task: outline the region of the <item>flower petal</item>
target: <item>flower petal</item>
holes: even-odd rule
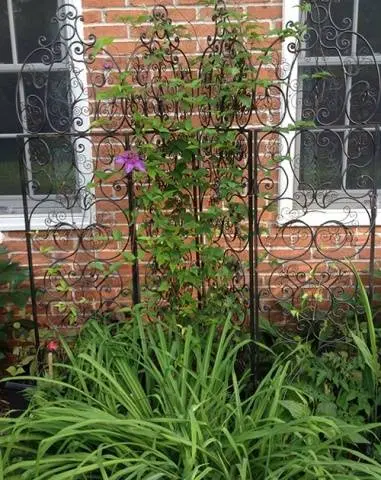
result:
[[[135,166],[136,170],[143,171],[141,172],[146,172],[146,168],[145,164],[143,160],[139,158],[140,159],[136,161]]]
[[[126,162],[124,166],[124,169],[127,174],[131,173],[134,167],[130,162]]]

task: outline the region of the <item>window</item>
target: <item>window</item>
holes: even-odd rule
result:
[[[37,202],[40,197],[57,193],[57,185],[65,181],[68,186],[67,194],[76,187],[77,170],[69,167],[77,162],[75,149],[69,136],[48,136],[52,133],[69,133],[71,118],[70,106],[73,83],[73,72],[67,55],[59,53],[66,48],[62,40],[62,26],[57,11],[70,8],[61,0],[0,0],[0,230],[22,229],[24,224],[19,167],[19,157],[23,154],[27,165],[25,185],[30,199]],[[35,134],[35,138],[20,138],[20,134]],[[44,221],[42,216],[40,224],[35,224],[34,228],[44,228]],[[72,0],[70,4],[76,4],[77,0]]]
[[[369,201],[369,193],[374,187],[381,188],[381,171],[376,162],[377,150],[381,139],[378,126],[381,122],[381,82],[380,78],[381,56],[381,37],[378,32],[381,21],[381,3],[373,0],[308,0],[308,11],[301,14],[294,0],[285,0],[284,16],[285,20],[299,21],[299,14],[308,27],[308,31],[298,53],[296,64],[285,48],[285,56],[289,58],[294,71],[290,73],[290,81],[297,85],[295,108],[286,119],[288,123],[298,120],[314,123],[316,127],[306,129],[294,138],[292,155],[295,160],[292,169],[287,167],[285,175],[294,176],[286,196],[302,198],[316,209],[317,213],[309,215],[308,223],[320,223],[338,218],[338,209],[343,214],[348,213],[348,208],[361,210]],[[369,222],[366,213],[358,212],[352,216],[352,221],[362,224]],[[298,204],[289,202],[284,209],[297,217]]]

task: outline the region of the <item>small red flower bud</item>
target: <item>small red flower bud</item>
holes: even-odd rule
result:
[[[56,340],[52,340],[47,343],[47,348],[49,352],[53,352],[57,350],[59,347],[59,345],[57,341]]]

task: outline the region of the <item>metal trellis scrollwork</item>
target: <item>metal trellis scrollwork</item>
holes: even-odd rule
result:
[[[24,209],[33,295],[33,311],[36,325],[53,322],[60,325],[82,321],[95,312],[110,312],[121,306],[140,302],[142,289],[156,289],[162,271],[151,257],[140,261],[137,252],[149,256],[136,231],[142,226],[146,237],[159,235],[150,222],[151,211],[145,211],[141,226],[137,220],[142,208],[138,199],[148,180],[135,182],[122,171],[114,173],[114,158],[125,150],[144,144],[160,145],[161,138],[152,132],[141,133],[135,121],[139,115],[164,119],[171,135],[176,136],[176,121],[187,119],[201,124],[198,154],[191,159],[190,169],[204,168],[207,187],[196,186],[183,193],[196,220],[213,205],[229,205],[215,224],[213,244],[225,247],[225,260],[233,273],[229,290],[235,293],[239,319],[249,322],[253,336],[257,336],[260,315],[285,322],[318,339],[328,320],[336,335],[346,311],[355,310],[356,282],[353,269],[358,265],[369,274],[367,285],[373,294],[379,178],[380,134],[380,60],[367,39],[354,29],[352,18],[339,16],[336,0],[312,0],[302,20],[307,28],[300,34],[297,24],[288,24],[289,35],[276,38],[267,50],[255,56],[240,38],[223,2],[218,1],[213,18],[215,31],[198,57],[197,69],[186,53],[164,6],[155,6],[152,13],[153,28],[142,34],[134,52],[127,56],[99,44],[94,36],[82,40],[81,17],[73,5],[62,5],[56,13],[57,35],[53,38],[40,37],[39,46],[29,55],[19,75],[17,94],[18,113],[23,132],[20,143]],[[189,93],[216,99],[195,109],[179,95],[179,79],[193,85]],[[220,131],[232,131],[233,152],[223,154],[217,149]],[[240,185],[226,197],[221,194],[233,165]],[[203,291],[215,287],[212,280],[190,293],[202,300]],[[105,89],[124,88],[125,95],[103,96]],[[163,166],[169,174],[176,168],[176,154]],[[202,265],[198,256],[185,259],[185,267]],[[227,82],[238,87],[226,97],[223,89]],[[122,261],[132,253],[135,260],[129,265]],[[37,286],[44,293],[37,303]],[[191,240],[205,242],[199,233]],[[326,332],[326,342],[332,332]]]

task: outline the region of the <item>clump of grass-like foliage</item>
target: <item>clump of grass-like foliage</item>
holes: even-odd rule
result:
[[[361,453],[358,444],[366,442],[366,428],[350,425],[332,418],[312,415],[308,407],[308,397],[292,385],[288,377],[289,365],[285,358],[279,358],[253,393],[248,372],[238,378],[235,371],[237,353],[248,345],[248,340],[238,341],[235,327],[227,320],[221,329],[213,321],[209,327],[169,325],[146,323],[137,318],[131,322],[119,325],[105,326],[93,321],[88,323],[74,350],[67,348],[68,362],[56,367],[59,376],[53,379],[40,379],[29,409],[18,419],[1,418],[2,430],[0,444],[2,456],[0,478],[10,480],[64,480],[87,479],[111,480],[144,479],[214,480],[251,479],[381,479],[381,465]]]

